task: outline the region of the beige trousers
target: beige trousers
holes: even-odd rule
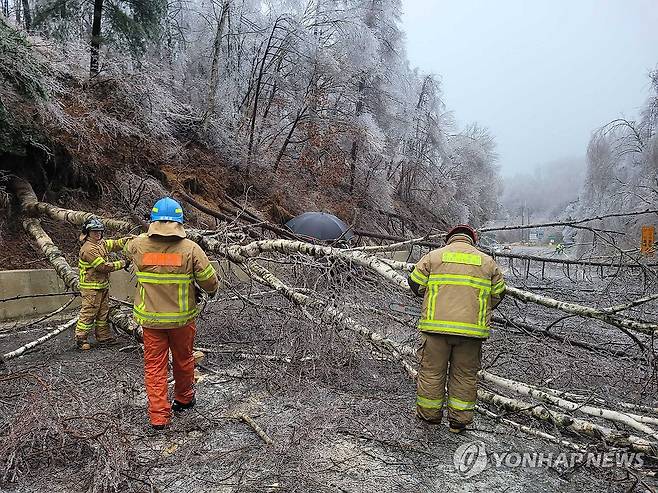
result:
[[[444,406],[447,407],[449,421],[464,424],[472,423],[477,391],[477,373],[480,368],[482,339],[461,336],[421,333],[421,345],[418,354],[420,365],[417,382],[417,414],[425,420],[437,423],[441,421]]]
[[[109,289],[100,290],[86,289],[81,289],[81,305],[79,317],[76,327],[75,334],[76,339],[86,341],[89,333],[94,328],[97,341],[102,341],[112,337],[112,334],[108,324],[109,308]]]

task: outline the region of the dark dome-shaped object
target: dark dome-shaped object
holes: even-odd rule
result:
[[[340,219],[332,214],[321,212],[306,212],[293,218],[285,224],[293,233],[312,238],[325,241],[334,241],[339,239],[346,241],[351,239],[354,235],[349,229],[349,226]]]

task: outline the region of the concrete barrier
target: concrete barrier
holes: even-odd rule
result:
[[[5,299],[17,296],[60,293],[69,291],[53,269],[39,269],[37,270],[17,270],[0,272],[0,298]],[[10,301],[0,302],[0,320],[11,320],[20,318],[40,315],[52,312],[67,302],[72,297],[68,296],[52,296],[37,298],[28,298]],[[79,307],[79,299],[71,305],[71,309]]]

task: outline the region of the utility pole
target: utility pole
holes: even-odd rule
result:
[[[521,225],[523,226],[524,224],[525,201],[524,200],[524,205],[521,206]],[[521,242],[525,241],[524,240],[524,230],[523,228],[520,230],[521,236]]]
[[[525,212],[526,220],[526,222],[524,223],[522,217],[522,224],[527,224],[528,226],[530,223],[530,216],[529,211],[527,205],[527,201],[524,199],[523,211]],[[529,234],[529,230],[527,229],[523,229],[522,232],[523,241],[525,242],[529,242],[530,235]]]

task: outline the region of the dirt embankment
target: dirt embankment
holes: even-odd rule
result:
[[[0,78],[3,88],[0,98],[0,191],[7,186],[9,177],[14,174],[27,178],[40,199],[65,207],[98,212],[111,216],[147,216],[153,197],[185,191],[209,206],[215,207],[229,196],[260,211],[262,217],[277,223],[308,210],[321,210],[333,213],[358,229],[403,235],[445,226],[400,202],[385,206],[379,203],[376,193],[362,186],[352,190],[340,174],[325,173],[312,165],[282,164],[274,174],[269,163],[255,162],[246,167],[239,145],[225,146],[210,145],[201,124],[172,111],[161,87],[154,87],[152,81],[134,75],[102,74],[90,81],[87,74],[74,64],[68,64],[46,46],[34,45],[2,23],[0,27]],[[0,213],[1,268],[8,269],[30,266],[45,266],[22,233],[18,204],[3,192]],[[75,232],[68,228],[45,224],[58,245],[74,247]],[[190,219],[215,224],[209,217],[189,214]]]

